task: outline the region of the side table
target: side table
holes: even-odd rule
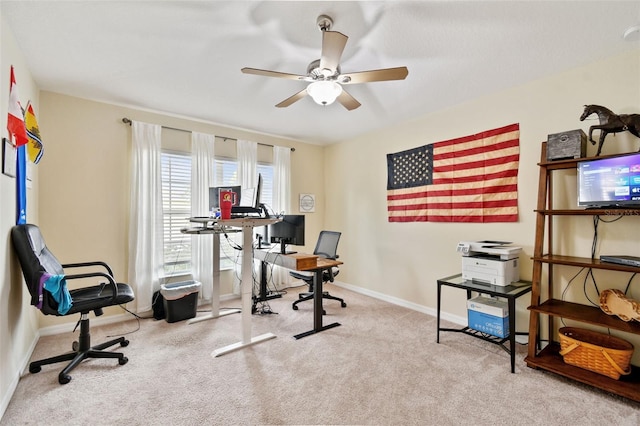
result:
[[[437,280],[437,343],[439,343],[440,331],[455,332],[459,332],[464,333],[500,346],[511,356],[511,372],[515,373],[515,355],[516,335],[528,335],[528,332],[516,333],[515,316],[515,305],[516,299],[525,294],[531,292],[532,287],[531,282],[524,281],[520,281],[507,286],[498,286],[485,283],[462,279],[462,273]],[[469,326],[460,329],[444,328],[440,328],[441,298],[441,292],[442,286],[448,286],[461,289],[466,290],[468,299],[472,298],[472,292],[475,292],[501,298],[506,298],[508,303],[509,327],[510,334],[504,338],[495,337],[470,328]],[[504,345],[509,340],[509,349]]]

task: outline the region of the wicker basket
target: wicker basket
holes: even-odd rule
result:
[[[577,366],[612,378],[617,380],[622,375],[626,375],[631,372],[630,363],[634,348],[630,342],[613,336],[584,329],[569,327],[559,328],[559,334],[561,349],[560,353],[563,357],[565,363]]]

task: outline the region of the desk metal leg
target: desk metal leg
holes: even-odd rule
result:
[[[267,333],[253,338],[251,337],[252,297],[252,290],[253,278],[252,274],[253,264],[252,242],[253,232],[253,227],[246,225],[243,229],[243,248],[241,294],[242,300],[242,341],[216,350],[212,354],[213,358],[270,339],[277,337],[272,333]]]
[[[240,313],[241,309],[226,310],[220,314],[220,235],[217,233],[212,234],[213,240],[213,256],[212,260],[213,270],[213,277],[211,301],[211,313],[203,316],[193,318],[188,320],[186,324],[191,324],[217,318],[234,313]]]
[[[436,342],[439,343],[440,329],[441,308],[441,285],[438,281],[437,292],[437,338]]]
[[[516,340],[515,309],[515,300],[513,297],[509,297],[508,300],[509,329],[510,352],[511,364],[511,373],[515,373],[515,358]]]
[[[322,304],[323,300],[323,291],[322,287],[323,281],[323,270],[316,270],[314,276],[314,296],[313,300],[314,306],[314,326],[313,330],[295,335],[294,338],[297,339],[329,329],[342,325],[339,323],[333,323],[326,326],[322,326],[323,308]]]

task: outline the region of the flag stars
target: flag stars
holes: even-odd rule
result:
[[[430,171],[430,158],[428,150],[413,150],[393,157],[393,182],[394,186],[412,186],[424,184],[429,181]]]

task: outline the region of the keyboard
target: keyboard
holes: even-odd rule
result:
[[[234,214],[239,214],[243,215],[242,218],[245,215],[253,213],[255,214],[259,214],[263,211],[259,208],[244,206],[232,206],[231,210],[232,218]]]

